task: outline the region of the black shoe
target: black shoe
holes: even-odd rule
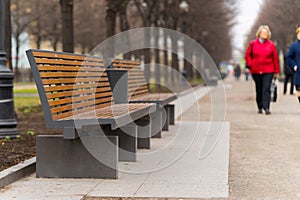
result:
[[[266,115],[270,115],[271,113],[269,109],[266,109],[265,111]]]
[[[264,113],[263,112],[262,109],[259,109],[258,112],[260,114]]]

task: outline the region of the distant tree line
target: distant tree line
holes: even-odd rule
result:
[[[288,49],[292,42],[296,40],[296,34],[295,32],[296,28],[300,26],[300,14],[299,16],[300,5],[298,0],[287,0],[283,1],[273,0],[265,0],[262,6],[260,13],[251,30],[248,36],[247,43],[251,40],[255,38],[255,33],[260,25],[267,25],[270,27],[272,34],[271,40],[273,40],[277,46],[277,49],[283,51],[281,52],[286,53]]]
[[[139,27],[161,27],[183,32],[201,44],[208,52],[216,63],[218,63],[223,60],[230,60],[232,49],[230,28],[234,25],[235,9],[235,0],[229,0],[225,1],[217,0],[185,0],[189,6],[189,10],[183,10],[179,7],[183,0],[163,0],[159,1],[147,0],[52,0],[8,0],[10,4],[12,30],[12,34],[16,42],[16,53],[18,58],[19,48],[23,41],[21,35],[25,32],[29,34],[34,47],[40,49],[43,44],[47,44],[47,48],[84,53],[90,52],[94,47],[107,38],[120,32]],[[166,64],[179,71],[178,57],[176,53],[171,54],[157,50],[145,49],[143,51],[129,52],[123,56],[128,59],[133,55],[137,56],[144,55],[144,63],[150,63],[154,58],[156,63]],[[166,46],[169,36],[165,34],[163,39],[158,33],[146,33],[155,42],[163,40]],[[195,72],[189,63],[184,63],[187,67],[187,79],[199,78],[200,75]],[[173,52],[178,52],[178,42],[179,38],[170,38]],[[17,73],[19,66],[17,58],[13,66]],[[160,80],[161,72],[157,68],[155,78]],[[107,49],[108,53],[113,56],[113,49]],[[150,69],[146,69],[146,73],[151,74]],[[143,41],[146,43],[151,41]]]

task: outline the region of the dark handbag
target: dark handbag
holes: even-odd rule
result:
[[[275,79],[274,79],[271,84],[270,92],[271,94],[271,102],[276,102],[277,100],[277,85],[275,81],[277,80]]]
[[[252,60],[253,58],[253,42],[250,43],[250,49],[251,47],[250,52],[250,56]],[[251,66],[246,63],[245,66],[246,68],[250,70],[251,68]]]

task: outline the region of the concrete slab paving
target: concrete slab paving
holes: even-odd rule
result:
[[[228,183],[229,147],[229,132],[230,127],[228,122],[200,122],[196,113],[191,118],[191,120],[177,121],[175,126],[170,126],[169,132],[163,132],[163,137],[160,139],[152,139],[151,144],[151,149],[147,150],[138,150],[137,162],[123,162],[119,164],[120,178],[116,180],[88,179],[50,179],[36,178],[34,174],[24,178],[0,190],[0,199],[80,199],[85,196],[104,197],[148,197],[153,198],[157,197],[168,198],[197,198],[228,197],[229,192]],[[197,88],[191,92],[191,91],[181,96],[174,102],[175,106],[176,118],[183,120],[180,116],[190,108],[195,107],[194,111],[197,113],[199,107],[198,100],[209,92],[210,88]],[[209,130],[213,127],[222,127],[214,136],[220,136],[211,152],[206,156],[200,158],[203,141],[210,143],[212,142],[206,138],[213,138]]]
[[[179,143],[169,145],[169,153],[180,152],[176,150],[184,151],[181,157],[173,157],[177,160],[166,159],[167,154],[156,155],[155,158],[160,157],[155,163],[157,165],[151,168],[148,165],[147,159],[152,160],[151,156],[142,158],[136,163],[122,163],[119,170],[123,171],[120,175],[120,179],[116,180],[105,180],[91,191],[87,196],[116,197],[154,197],[170,198],[174,197],[181,198],[199,198],[228,197],[228,181],[229,147],[229,124],[225,122],[225,127],[221,135],[222,138],[213,151],[204,159],[199,159],[201,142],[203,141],[204,134],[210,123],[206,122],[195,123],[187,122],[178,122],[169,133],[176,133],[179,127],[185,126],[184,132],[178,134],[187,135],[192,134],[196,126],[200,127],[191,145],[187,148],[183,145],[178,145]],[[132,174],[146,167],[154,172],[144,174]],[[164,144],[169,144],[172,137],[163,137]]]
[[[33,200],[52,199],[54,200],[59,199],[78,200],[82,198],[86,194],[94,187],[99,184],[103,180],[95,179],[50,179],[36,178],[34,173],[30,176],[23,178],[16,182],[8,186],[1,190],[0,197],[1,200],[12,200],[10,199],[19,200]]]

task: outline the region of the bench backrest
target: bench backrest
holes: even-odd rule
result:
[[[146,82],[144,73],[141,67],[141,62],[137,61],[121,59],[114,59],[111,64],[114,69],[127,70],[128,72],[128,98],[132,98],[149,94],[149,90],[147,82]]]
[[[48,51],[28,50],[27,53],[41,99],[44,111],[51,116],[53,121],[61,120],[74,115],[91,111],[100,108],[111,105],[113,101],[112,93],[102,59],[97,57],[73,54],[69,53],[61,53]]]

